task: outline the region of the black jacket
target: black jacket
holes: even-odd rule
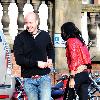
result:
[[[16,63],[21,66],[21,71],[22,77],[31,77],[33,75],[45,75],[50,73],[50,69],[48,68],[42,69],[37,66],[37,61],[47,61],[47,55],[48,57],[48,58],[53,59],[54,59],[54,48],[52,43],[51,40],[50,36],[48,32],[42,31],[37,35],[35,39],[34,38],[33,36],[32,38],[32,34],[31,34],[26,30],[25,30],[19,34],[15,37],[14,45],[13,47]]]

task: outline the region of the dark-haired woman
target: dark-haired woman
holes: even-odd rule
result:
[[[61,27],[61,33],[62,39],[66,41],[66,52],[67,62],[69,70],[70,75],[69,84],[69,88],[75,88],[77,95],[78,93],[79,99],[80,100],[88,100],[88,88],[90,81],[89,83],[89,78],[88,69],[90,65],[91,67],[91,61],[89,52],[84,40],[83,41],[82,35],[80,31],[73,22],[68,22],[64,23]],[[72,97],[68,99],[68,100],[72,100],[74,99],[70,99],[73,97],[71,96],[70,97]]]

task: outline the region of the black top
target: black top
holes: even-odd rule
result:
[[[14,46],[13,45],[15,59],[17,64],[21,66],[21,73],[22,77],[31,77],[33,75],[45,75],[50,73],[50,68],[46,68],[42,69],[37,66],[37,61],[44,61],[46,62],[47,60],[47,55],[48,57],[48,58],[53,59],[54,59],[54,48],[52,43],[51,40],[49,33],[41,30],[39,34],[35,37],[35,40],[33,36],[32,38],[32,34],[31,34],[26,30],[25,30],[19,34],[15,37]]]

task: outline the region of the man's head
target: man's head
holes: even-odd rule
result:
[[[28,12],[30,13],[27,13],[24,19],[24,21],[26,28],[28,31],[29,32],[33,33],[31,34],[36,34],[38,29],[36,28],[38,28],[38,24],[39,18],[37,14],[33,12]]]

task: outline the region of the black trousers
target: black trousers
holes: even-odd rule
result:
[[[90,83],[89,76],[88,72],[82,72],[75,75],[75,89],[71,88],[69,88],[69,82],[66,87],[64,96],[63,100],[71,100],[75,100],[75,94],[76,92],[79,97],[79,100],[88,100],[88,87]],[[66,99],[66,98],[67,98],[68,99]]]

